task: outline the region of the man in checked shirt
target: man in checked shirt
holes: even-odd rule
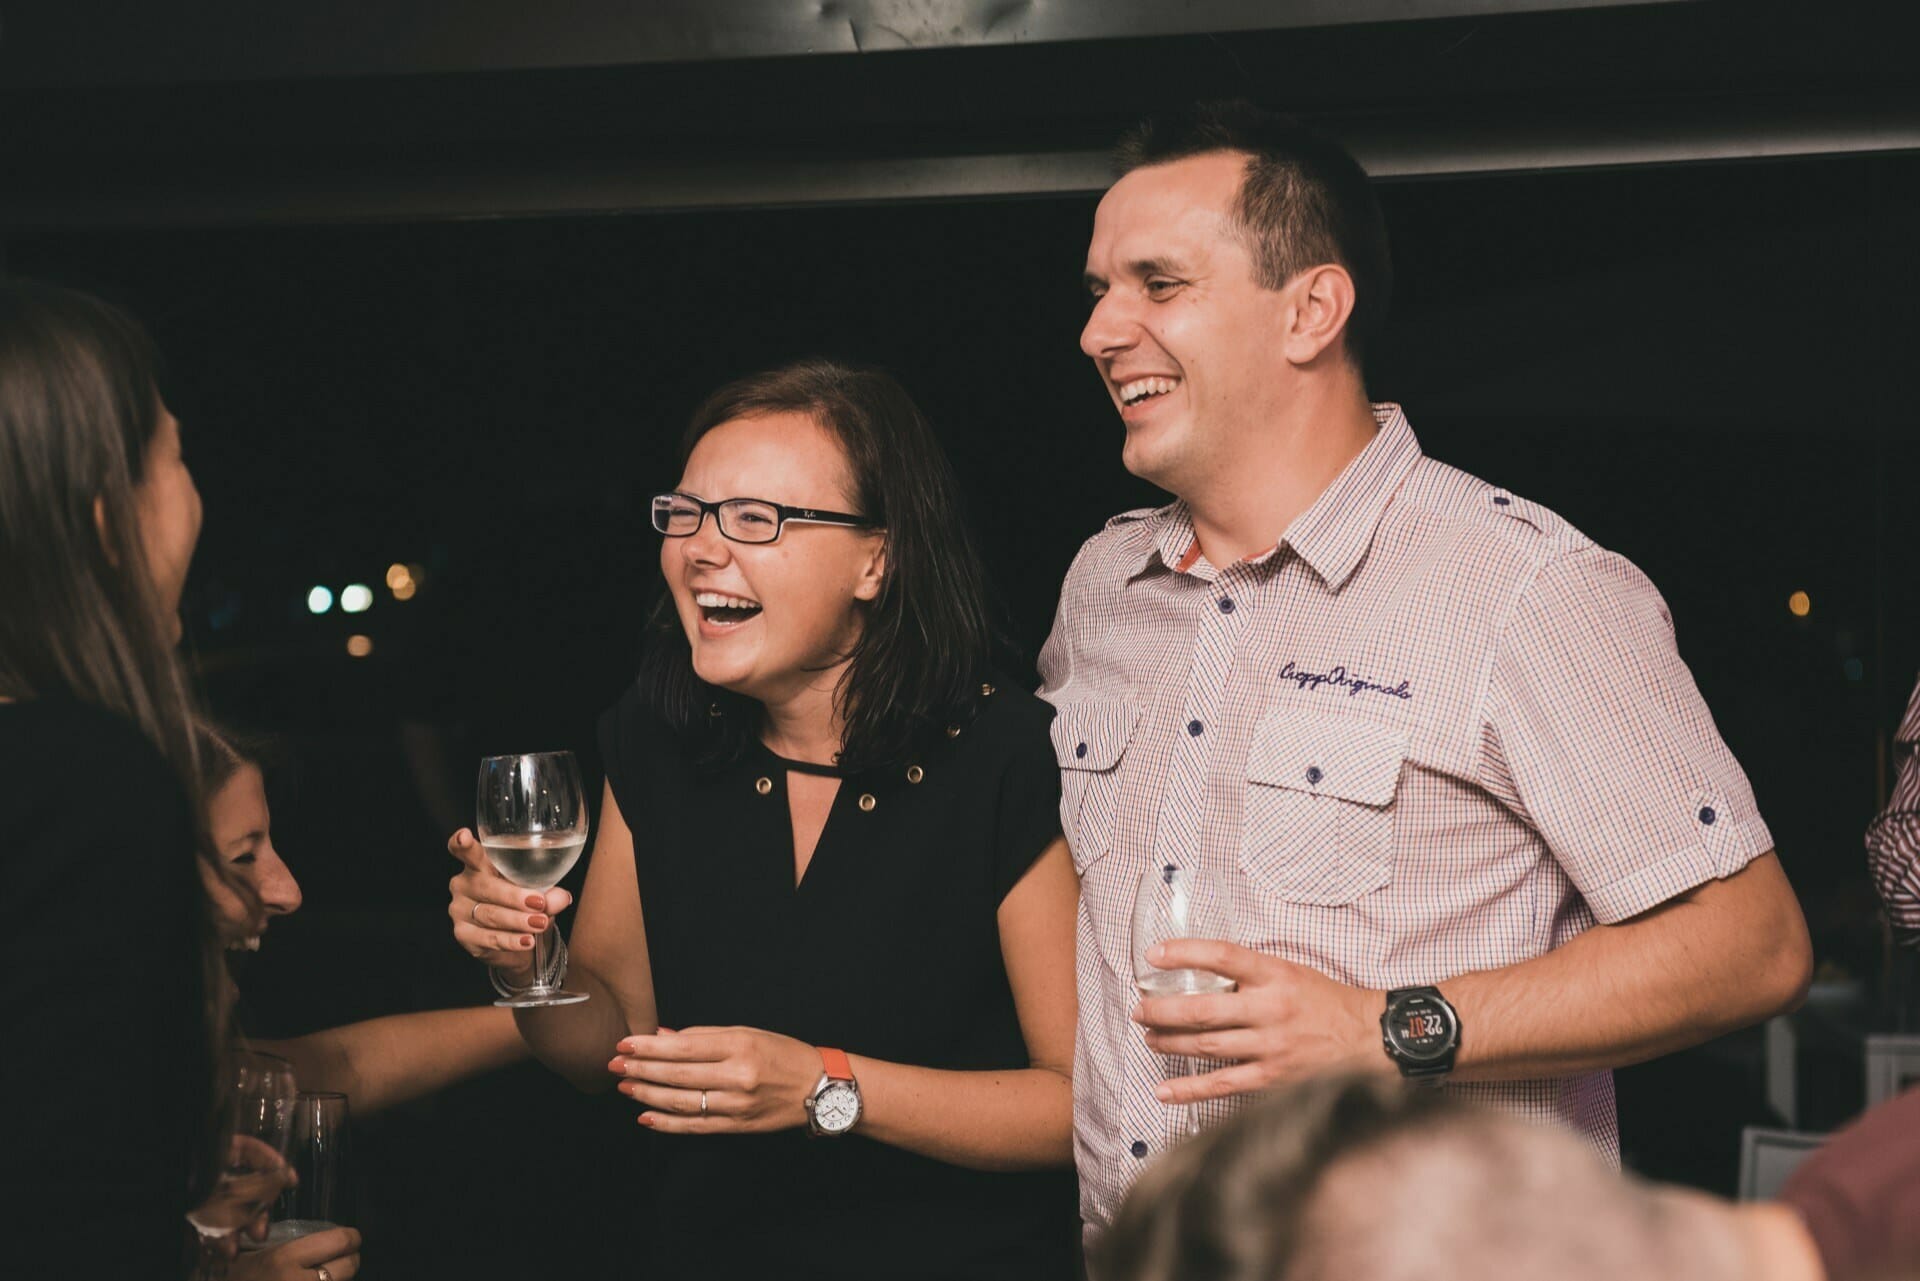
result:
[[[1075,558],[1040,665],[1063,782],[1062,816],[1082,882],[1077,961],[1081,1008],[1074,1087],[1083,1219],[1097,1233],[1142,1165],[1179,1137],[1178,1104],[1216,1119],[1265,1086],[1339,1068],[1407,1074],[1528,1117],[1564,1122],[1618,1160],[1611,1068],[1667,1053],[1795,1006],[1812,966],[1805,924],[1748,787],[1678,654],[1666,605],[1644,575],[1541,506],[1425,457],[1400,407],[1368,402],[1361,360],[1385,313],[1390,275],[1382,220],[1364,173],[1342,149],[1240,103],[1142,125],[1118,150],[1120,176],[1099,205],[1085,268],[1093,308],[1081,338],[1122,418],[1127,469],[1177,496],[1170,506],[1116,516]],[[1142,869],[1167,863],[1240,870],[1250,890],[1237,944],[1166,944],[1155,963],[1217,972],[1238,983],[1230,994],[1139,999],[1130,954],[1130,907]],[[1195,1056],[1211,1071],[1168,1080],[1161,1055]]]
[[[1865,841],[1870,872],[1896,938],[1908,947],[1920,947],[1920,683],[1916,685],[1895,738],[1897,780],[1886,807],[1867,829]]]

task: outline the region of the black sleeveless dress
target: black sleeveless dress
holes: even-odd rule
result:
[[[1030,1064],[1000,951],[995,914],[1002,900],[1059,832],[1057,768],[1048,738],[1051,708],[1025,692],[1001,685],[957,736],[936,735],[910,767],[845,777],[803,880],[795,885],[786,773],[793,767],[756,742],[732,764],[701,769],[634,690],[602,717],[599,734],[609,782],[633,837],[659,1020],[666,1027],[742,1024],[888,1061],[958,1070],[1022,1068]],[[1079,1215],[1071,1170],[991,1174],[952,1166],[853,1134],[818,1140],[801,1128],[768,1135],[686,1136],[652,1134],[636,1126],[635,1160],[645,1161],[652,1194],[630,1264],[652,1276],[755,1276],[1067,1278],[1073,1275]]]

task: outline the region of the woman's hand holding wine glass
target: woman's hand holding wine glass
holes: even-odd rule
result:
[[[565,944],[551,928],[553,914],[571,900],[555,887],[579,859],[588,837],[588,812],[578,767],[571,751],[486,757],[481,763],[476,790],[475,830],[456,833],[447,847],[467,868],[452,880],[450,910],[457,938],[469,952],[494,966],[494,985],[503,998],[495,1004],[518,1008],[573,1004],[589,998],[562,988],[566,969]]]
[[[553,918],[572,904],[572,895],[562,888],[531,892],[500,875],[489,861],[483,848],[470,828],[461,828],[448,839],[447,850],[464,865],[451,880],[449,912],[456,940],[469,954],[522,983],[530,981],[536,937],[553,927]]]

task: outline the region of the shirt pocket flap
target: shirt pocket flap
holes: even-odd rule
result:
[[[1141,707],[1122,700],[1097,700],[1070,704],[1059,707],[1050,729],[1057,761],[1061,769],[1102,772],[1112,770],[1120,761],[1132,737],[1141,715]]]
[[[1393,802],[1410,742],[1408,733],[1354,718],[1302,712],[1291,708],[1272,711],[1259,722],[1249,752],[1246,774],[1250,782],[1292,789],[1373,807],[1387,807]]]

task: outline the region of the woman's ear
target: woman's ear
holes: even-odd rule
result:
[[[858,600],[871,602],[877,598],[884,583],[886,568],[886,536],[880,533],[873,538],[871,551],[854,586],[854,597]]]
[[[96,526],[96,531],[104,554],[109,564],[118,568],[118,562],[110,532],[106,508],[103,496],[96,496],[93,506],[93,514]]]

